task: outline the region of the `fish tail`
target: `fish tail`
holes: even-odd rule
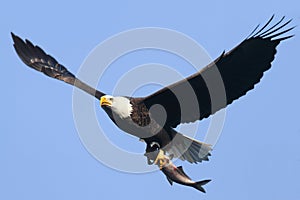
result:
[[[212,180],[201,180],[203,181],[199,181],[193,184],[192,187],[193,187],[198,190],[204,193],[206,193],[205,189],[202,187],[204,185],[211,181]]]

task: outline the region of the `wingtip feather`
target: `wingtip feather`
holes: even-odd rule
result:
[[[253,31],[252,32],[248,38],[247,36],[247,39],[252,38],[257,38],[268,39],[272,40],[274,38],[290,31],[296,27],[294,26],[292,27],[287,29],[280,32],[276,32],[279,30],[280,30],[285,27],[289,24],[291,23],[292,19],[289,20],[285,22],[283,22],[285,18],[285,16],[284,16],[277,22],[273,25],[271,25],[270,25],[271,23],[273,20],[275,15],[273,14],[271,18],[268,20],[266,24],[255,33],[252,33],[256,31]],[[277,41],[281,41],[281,40],[290,38],[290,36],[285,36],[287,37],[281,37],[284,39],[278,38],[280,39],[274,39]],[[255,30],[258,28],[256,26]]]

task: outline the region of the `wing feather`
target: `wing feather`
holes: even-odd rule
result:
[[[252,32],[249,37],[242,42],[237,47],[226,53],[222,52],[221,56],[197,73],[180,81],[162,89],[150,95],[143,100],[143,103],[150,109],[152,105],[159,104],[163,106],[167,114],[167,118],[164,125],[170,127],[175,127],[181,123],[193,122],[207,117],[230,104],[235,100],[244,95],[250,90],[259,82],[263,75],[270,67],[276,53],[276,47],[280,42],[293,36],[294,35],[284,36],[281,35],[293,29],[294,27],[283,30],[292,20],[283,23],[284,17],[278,22],[271,26],[271,22],[275,16],[272,16],[270,20],[260,29],[256,32]],[[155,119],[155,112],[151,114]],[[279,36],[283,36],[280,38],[274,38]]]
[[[47,54],[38,46],[33,45],[28,39],[24,41],[19,37],[11,33],[14,43],[14,47],[18,55],[23,62],[28,66],[38,71],[42,72],[46,75],[53,78],[63,81],[67,83],[75,86],[81,89],[91,95],[99,99],[105,94],[93,88],[81,81],[74,75],[70,72],[64,66],[59,63],[51,56]]]

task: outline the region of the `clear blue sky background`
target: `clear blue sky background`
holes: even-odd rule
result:
[[[28,0],[2,3],[0,15],[1,21],[0,37],[1,79],[1,94],[0,169],[0,199],[90,199],[149,199],[158,198],[183,199],[271,199],[275,200],[290,199],[300,199],[300,140],[299,105],[300,99],[299,90],[300,80],[299,55],[300,49],[299,28],[293,30],[297,36],[279,45],[276,59],[271,70],[267,72],[259,85],[245,97],[237,101],[227,109],[227,115],[223,132],[213,152],[210,162],[196,165],[184,164],[186,170],[196,181],[210,177],[213,181],[206,186],[207,194],[203,194],[193,189],[177,185],[171,187],[161,172],[138,174],[122,173],[104,166],[88,153],[80,141],[74,124],[72,110],[72,88],[64,83],[50,79],[28,68],[22,64],[13,49],[10,35],[11,31],[40,45],[73,72],[76,72],[87,55],[97,44],[109,37],[122,31],[134,28],[153,26],[173,29],[184,33],[203,45],[214,59],[224,50],[229,50],[243,40],[258,23],[265,23],[273,13],[279,18],[284,15],[294,19],[293,24],[300,25],[299,2],[295,0],[277,1],[218,1],[175,3],[171,1],[153,1],[149,2],[133,1],[108,1],[104,3],[89,1],[83,3],[58,1],[54,0],[45,2]],[[135,59],[141,64],[153,61],[167,63],[187,75],[195,72],[185,63],[181,66],[173,60],[169,62],[167,56],[161,56],[156,53],[153,57],[133,56],[120,62],[118,66],[134,67]],[[145,146],[115,128],[111,128],[112,134],[120,135],[119,145],[134,147],[141,153]],[[109,93],[115,82],[113,81],[98,87]],[[113,127],[107,118],[103,117],[104,126]],[[99,108],[99,115],[105,116],[104,112]],[[201,139],[201,135],[196,136]]]

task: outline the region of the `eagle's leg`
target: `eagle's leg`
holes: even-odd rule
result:
[[[166,162],[164,152],[163,150],[159,149],[159,152],[154,162],[154,164],[159,165],[160,170],[165,166]]]

